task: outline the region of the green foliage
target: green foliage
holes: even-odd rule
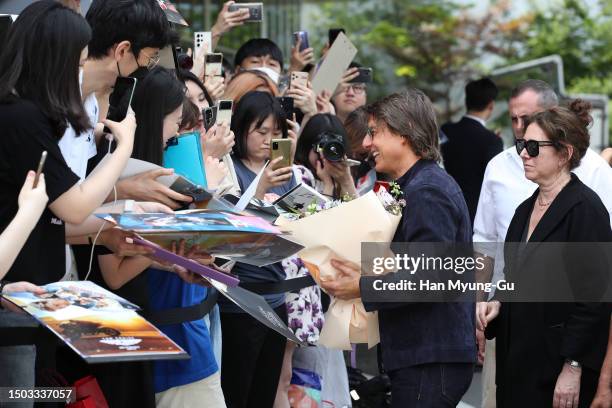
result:
[[[451,0],[387,0],[383,1],[338,3],[324,5],[318,20],[319,36],[325,38],[324,30],[330,27],[344,27],[352,41],[359,47],[358,61],[375,67],[375,78],[379,83],[379,93],[387,93],[400,86],[418,87],[427,93],[440,109],[442,120],[447,120],[464,106],[454,103],[454,90],[457,86],[462,87],[468,79],[482,74],[485,59],[494,57],[503,59],[516,53],[525,19],[512,19],[508,17],[509,1],[495,1],[484,14],[478,16],[468,13],[470,6]]]
[[[516,61],[522,61],[554,54],[560,55],[563,61],[566,86],[568,93],[592,93],[605,94],[612,99],[612,78],[610,74],[612,63],[612,0],[600,0],[596,7],[588,8],[586,4],[578,0],[565,0],[544,10],[538,10],[535,14],[531,25],[527,33],[527,40],[522,52],[517,56]]]

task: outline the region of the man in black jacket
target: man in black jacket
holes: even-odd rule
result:
[[[383,361],[391,379],[393,407],[455,407],[470,385],[476,359],[474,303],[464,302],[391,302],[386,293],[375,289],[381,281],[389,283],[409,276],[405,270],[381,276],[361,276],[359,265],[333,260],[332,265],[340,271],[340,277],[333,281],[323,282],[322,287],[337,298],[346,299],[361,297],[367,311],[378,310]],[[362,145],[368,149],[376,164],[376,171],[389,174],[397,180],[406,201],[400,224],[393,239],[393,243],[456,243],[471,244],[472,232],[467,208],[459,186],[436,162],[440,160],[437,124],[434,109],[430,101],[421,91],[411,89],[405,92],[391,95],[369,107],[369,130]]]
[[[493,110],[498,92],[496,85],[487,77],[467,83],[465,90],[466,115],[457,123],[448,123],[442,126],[442,130],[449,140],[441,146],[446,171],[456,180],[463,192],[473,225],[485,170],[489,160],[503,150],[503,143],[500,137],[486,128],[486,120],[490,117]]]

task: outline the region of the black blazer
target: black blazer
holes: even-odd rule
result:
[[[536,407],[551,406],[556,381],[566,358],[579,361],[583,366],[583,383],[581,387],[580,406],[588,406],[587,401],[592,400],[597,384],[597,378],[606,352],[611,310],[608,303],[515,303],[503,301],[503,294],[496,292],[502,303],[499,316],[488,325],[486,332],[487,339],[497,337],[496,354],[497,370],[496,374],[498,407]],[[564,270],[573,275],[567,280],[606,289],[610,281],[611,265],[604,262],[608,257],[593,253],[575,253],[574,246],[567,245],[563,256],[547,257],[543,266],[539,259],[538,242],[612,242],[612,233],[609,214],[596,193],[582,183],[573,173],[572,179],[557,196],[534,230],[529,240],[529,246],[521,252],[517,245],[507,246],[504,254],[506,278],[511,280],[521,276],[534,277],[555,271]],[[507,232],[506,243],[521,242],[540,189],[518,207]],[[597,259],[597,264],[590,263],[588,268],[585,259]]]
[[[486,167],[488,163],[492,158],[503,150],[503,142],[499,137],[474,119],[463,117],[459,122],[442,125],[442,130],[449,140],[441,145],[441,151],[443,156],[445,169],[456,180],[464,195],[472,223],[474,222],[478,201]]]

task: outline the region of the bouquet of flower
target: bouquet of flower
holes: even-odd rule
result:
[[[361,263],[361,242],[390,242],[400,221],[402,208],[406,203],[400,199],[401,191],[396,187],[394,192],[392,185],[391,192],[381,188],[377,193],[371,192],[350,201],[335,201],[320,207],[308,208],[302,218],[292,221],[286,220],[282,222],[281,229],[290,233],[293,239],[305,247],[298,255],[304,262],[317,282],[327,279],[335,279],[337,272],[331,265],[331,259],[347,260],[359,264]],[[368,343],[370,348],[379,342],[377,313],[367,313],[360,299],[347,301],[334,298],[325,316],[325,324],[321,332],[319,343],[331,348],[350,349],[352,343]]]

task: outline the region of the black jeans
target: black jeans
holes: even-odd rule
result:
[[[471,384],[474,365],[470,363],[432,363],[399,369],[388,372],[391,382],[392,408],[433,408],[456,407]]]
[[[270,329],[246,313],[225,313],[221,312],[222,348],[221,383],[226,403],[228,408],[272,407],[274,403],[282,366],[287,338]],[[287,323],[287,314],[285,304],[274,310],[283,321]]]

